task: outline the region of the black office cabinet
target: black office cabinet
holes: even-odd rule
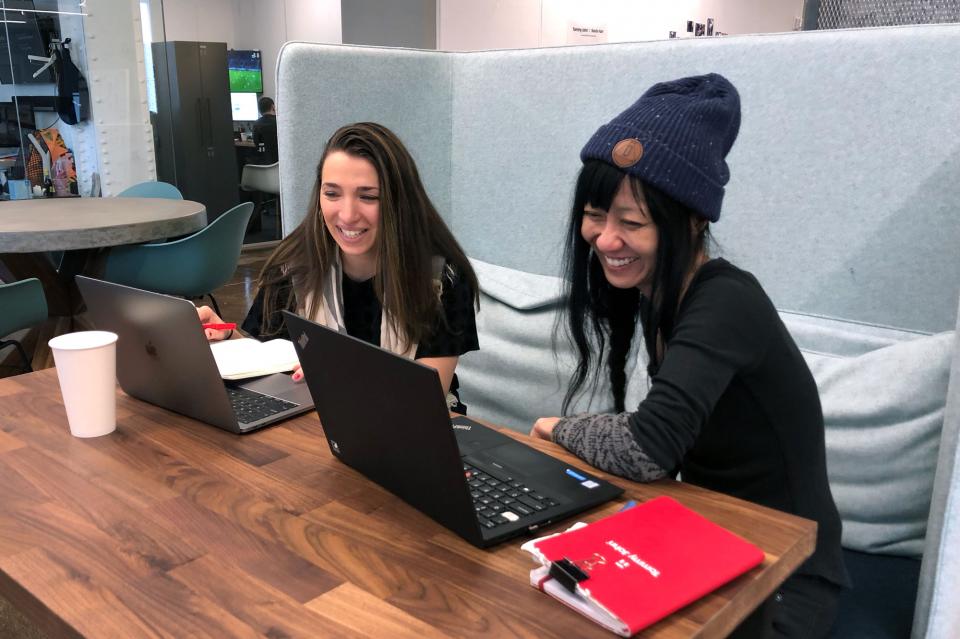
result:
[[[155,136],[158,179],[176,185],[187,199],[204,203],[210,221],[238,203],[237,167],[234,146],[231,107],[225,43],[173,41],[152,44],[158,109]]]

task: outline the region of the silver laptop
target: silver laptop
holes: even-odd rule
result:
[[[235,433],[246,433],[311,410],[314,405],[306,384],[293,382],[289,375],[281,373],[237,382],[224,381],[220,375],[193,304],[187,300],[77,275],[76,280],[95,328],[117,333],[117,378],[122,389],[129,395],[172,411]]]

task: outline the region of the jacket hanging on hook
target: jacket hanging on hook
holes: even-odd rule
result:
[[[79,70],[72,61],[68,47],[63,45],[58,53],[54,65],[57,78],[57,91],[56,108],[61,119],[64,123],[73,125],[89,118],[89,94],[86,82]]]

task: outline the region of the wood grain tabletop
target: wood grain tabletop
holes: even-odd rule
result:
[[[331,456],[315,412],[249,435],[237,436],[135,400],[118,391],[118,429],[111,435],[87,440],[70,437],[54,369],[0,380],[0,593],[50,637],[418,637],[610,637],[614,636],[527,584],[532,558],[518,549],[525,537],[483,551],[474,547]],[[644,631],[639,637],[724,637],[814,550],[816,523],[674,481],[637,484],[598,473],[626,488],[624,498],[578,516],[589,522],[620,509],[626,499],[645,500],[666,494],[764,549],[764,564]],[[549,442],[526,440],[541,450],[571,460],[563,450]],[[575,521],[570,519],[540,533],[563,529]]]

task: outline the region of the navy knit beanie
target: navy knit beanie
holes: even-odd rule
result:
[[[727,79],[717,73],[659,83],[647,90],[632,106],[598,129],[581,151],[581,160],[598,159],[611,164],[653,186],[694,210],[709,221],[715,222],[719,219],[725,184],[729,181],[729,171],[725,159],[737,136],[740,123],[740,103],[738,91]]]

